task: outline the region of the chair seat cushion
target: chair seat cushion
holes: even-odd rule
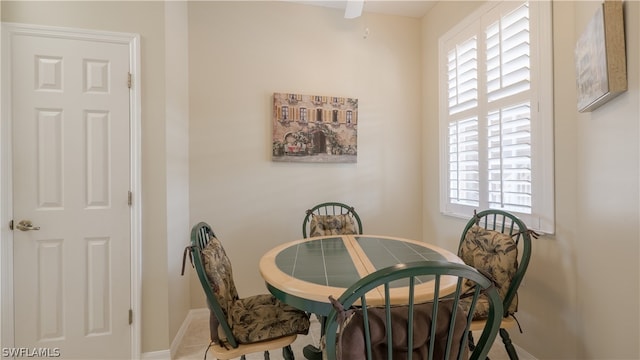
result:
[[[364,322],[362,310],[358,309],[342,323],[337,345],[338,359],[347,360],[353,360],[366,359],[366,352]],[[413,319],[413,359],[428,359],[433,303],[415,304]],[[391,310],[392,344],[392,359],[406,359],[409,351],[408,346],[408,306],[393,306]],[[386,315],[384,307],[372,307],[367,309],[371,334],[372,359],[387,359]],[[433,359],[444,359],[452,311],[452,301],[440,301],[438,308],[438,313],[436,323],[436,334],[433,352]],[[466,319],[462,309],[458,308],[454,328],[450,358],[457,358],[461,343],[466,327]],[[466,345],[461,347],[465,354],[460,358],[468,358],[467,353],[468,349]]]
[[[518,264],[517,256],[518,256],[517,244],[510,235],[473,225],[467,232],[459,252],[459,255],[466,264],[475,268],[491,277],[498,288],[498,293],[503,300],[516,272]],[[487,300],[484,296],[479,299],[474,312],[473,319],[482,319],[488,316],[489,305]],[[506,310],[511,315],[517,311],[517,295]],[[463,298],[463,306],[467,312],[470,305],[470,300]]]
[[[262,294],[240,299],[233,303],[230,309],[229,316],[231,323],[232,332],[239,343],[250,343],[273,339],[294,334],[307,334],[309,329],[310,324],[308,315],[304,312],[293,307],[283,303],[270,294]]]
[[[310,237],[319,236],[332,235],[353,234],[357,234],[356,225],[353,219],[349,214],[331,215],[322,215],[312,214],[310,224]]]
[[[234,283],[231,264],[219,240],[215,237],[211,237],[208,244],[202,251],[204,269],[215,297],[223,312],[235,338],[240,343],[251,343],[266,340],[274,339],[293,334],[307,334],[309,327],[309,320],[306,313],[283,303],[268,294],[249,297],[240,299]],[[219,325],[219,321],[214,315],[211,319],[211,337],[214,342],[220,339],[217,329]]]
[[[212,289],[217,301],[224,312],[227,313],[232,303],[236,301],[239,297],[234,281],[231,263],[220,241],[216,237],[211,236],[207,245],[201,252],[203,259],[203,266]]]

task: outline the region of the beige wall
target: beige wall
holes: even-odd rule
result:
[[[638,206],[639,180],[638,165],[639,143],[640,63],[640,33],[638,25],[640,18],[640,4],[636,1],[625,1],[629,91],[594,112],[579,115],[576,120],[577,153],[577,184],[577,229],[574,249],[576,294],[580,318],[577,329],[579,355],[594,358],[640,358],[639,343],[640,336],[639,265],[639,224],[640,218]],[[575,32],[579,35],[595,11],[597,3],[575,3]],[[611,293],[602,293],[596,284],[605,284]],[[556,47],[556,51],[563,51],[567,55],[567,49]],[[610,306],[613,293],[615,306]],[[616,260],[602,264],[604,259]]]
[[[639,309],[639,200],[639,75],[638,71],[640,34],[638,29],[639,3],[632,1],[625,2],[629,91],[592,113],[580,114],[576,111],[576,96],[573,51],[577,38],[600,2],[563,2],[554,2],[554,73],[556,233],[534,241],[532,260],[520,292],[520,309],[517,316],[525,333],[511,332],[514,342],[540,359],[639,359],[640,355],[638,344],[640,316]],[[462,222],[441,215],[438,210],[437,143],[437,38],[481,4],[477,2],[441,2],[423,19],[424,93],[424,187],[424,239],[439,238],[442,245],[451,248],[457,243]]]
[[[421,238],[420,115],[420,23],[418,19],[369,15],[348,22],[338,10],[280,2],[190,2],[189,7],[190,70],[190,164],[191,222],[208,221],[221,240],[234,266],[234,274],[241,297],[266,291],[258,270],[258,262],[262,254],[276,245],[302,237],[301,228],[305,210],[317,203],[327,201],[342,201],[353,205],[363,218],[365,232]],[[358,146],[359,154],[357,164],[310,164],[276,163],[271,161],[272,144],[271,131],[272,95],[275,91],[359,98]],[[201,290],[195,289],[194,307],[203,305]],[[371,31],[367,39],[362,38],[366,27]]]
[[[169,349],[170,340],[169,313],[178,307],[170,307],[168,292],[168,256],[180,257],[181,253],[168,254],[167,227],[166,149],[165,128],[165,15],[163,3],[150,1],[136,2],[60,2],[2,1],[2,21],[135,33],[141,35],[142,111],[142,210],[142,333],[142,351],[146,352]],[[185,239],[176,239],[183,243]],[[186,314],[186,308],[181,311]]]
[[[366,231],[420,238],[421,179],[415,169],[420,169],[420,116],[419,20],[370,15],[354,21],[345,21],[340,11],[282,3],[190,3],[189,26],[185,29],[184,9],[178,4],[167,4],[171,12],[165,12],[165,3],[153,2],[2,2],[2,21],[138,33],[141,37],[142,61],[142,141],[143,221],[142,352],[166,350],[186,313],[189,293],[183,289],[186,278],[178,278],[178,260],[187,241],[189,209],[185,209],[184,194],[191,192],[191,222],[209,220],[225,243],[236,266],[236,278],[243,296],[265,291],[256,266],[261,254],[278,243],[299,238],[304,210],[319,201],[336,200],[353,204],[365,220]],[[360,112],[359,139],[360,158],[357,164],[276,164],[271,162],[271,94],[276,91],[359,97]],[[184,133],[190,110],[192,119],[190,124],[191,182],[184,175],[187,158]],[[193,308],[203,306],[202,291],[192,285]],[[188,60],[175,52],[185,51],[187,31],[191,32]],[[191,84],[185,89],[184,74],[190,65]],[[363,40],[365,26],[372,33]]]
[[[142,352],[167,350],[188,307],[204,307],[202,293],[192,276],[191,297],[175,271],[191,224],[202,220],[211,223],[231,256],[241,297],[265,291],[256,265],[262,253],[273,246],[300,237],[304,210],[319,201],[336,200],[353,204],[362,216],[366,232],[414,237],[455,250],[463,221],[438,214],[437,38],[481,3],[477,2],[441,2],[422,20],[369,14],[346,22],[340,11],[283,2],[193,2],[185,5],[156,2],[1,2],[2,21],[18,22],[139,33],[142,39],[143,281]],[[577,114],[573,51],[577,35],[588,20],[598,2],[559,2],[554,3],[555,101],[556,234],[535,240],[532,263],[520,293],[519,319],[525,333],[512,332],[515,342],[540,359],[579,358],[591,359],[639,358],[639,230],[640,178],[638,65],[640,3],[626,1],[629,91],[590,114]],[[284,92],[358,97],[359,103],[358,164],[287,164],[271,162],[271,93]],[[368,39],[363,38],[365,28],[370,28]]]
[[[2,201],[4,199],[0,199],[0,219],[4,219],[4,213],[5,209]],[[0,339],[4,339],[6,335],[3,332],[5,328],[4,324],[0,324]],[[0,147],[0,159],[4,158],[4,151],[6,151],[4,147]],[[0,275],[0,289],[4,289],[3,278]],[[0,70],[0,84],[4,82],[2,74],[4,71]],[[4,177],[5,175],[3,171],[4,170],[0,165],[0,176]],[[2,259],[0,259],[0,269],[5,267],[5,264],[2,263]],[[2,26],[0,26],[0,40],[3,36]],[[0,114],[3,114],[2,105],[2,101],[0,101]],[[3,60],[2,56],[0,56],[0,69],[2,69],[2,64]],[[3,86],[0,86],[0,99],[2,99],[2,90]],[[2,17],[2,6],[0,6],[0,20]],[[0,193],[5,193],[5,189],[0,187]],[[3,309],[0,305],[0,311],[3,311]],[[0,121],[0,127],[2,123],[4,122]],[[0,46],[0,53],[2,51]],[[0,186],[4,186],[1,183]]]
[[[188,10],[186,2],[178,1],[165,2],[165,31],[166,47],[165,51],[166,95],[166,166],[167,178],[166,183],[167,204],[166,208],[167,242],[168,305],[169,309],[169,339],[173,340],[184,321],[188,310],[191,306],[190,285],[192,272],[185,268],[186,276],[181,276],[182,257],[180,256],[188,242],[190,229],[189,208],[189,89],[188,59],[189,55],[188,30]]]

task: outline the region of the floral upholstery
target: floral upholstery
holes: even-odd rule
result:
[[[230,311],[232,330],[234,336],[239,343],[249,343],[286,336],[292,334],[307,334],[309,329],[309,319],[306,313],[286,304],[283,303],[270,294],[260,294],[235,301]]]
[[[517,245],[511,236],[497,231],[485,229],[474,224],[467,232],[459,252],[459,255],[466,264],[475,268],[491,277],[498,288],[498,292],[501,298],[504,299],[516,271],[518,264],[517,258],[518,254]],[[489,307],[487,299],[482,296],[478,301],[473,315],[474,319],[482,319],[487,317]],[[516,296],[506,310],[508,314],[512,314],[516,312],[517,308],[517,297]],[[466,312],[470,306],[470,301],[463,300],[463,306]]]
[[[202,251],[202,256],[204,269],[217,301],[225,314],[229,314],[229,310],[234,302],[239,299],[233,278],[231,263],[226,253],[219,240],[212,236],[207,246]],[[231,321],[228,317],[226,321]]]
[[[233,335],[239,343],[249,343],[277,338],[294,334],[307,334],[309,327],[309,319],[306,313],[281,302],[270,294],[258,295],[240,299],[234,283],[231,264],[219,240],[211,236],[209,243],[202,251],[202,258],[205,272],[217,301],[225,314]],[[212,340],[218,341],[218,335],[212,333]],[[218,327],[216,323],[214,328]]]
[[[356,224],[353,219],[349,214],[333,215],[322,215],[312,214],[310,224],[310,236],[312,237],[317,236],[351,234],[357,234]]]

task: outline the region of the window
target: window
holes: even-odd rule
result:
[[[300,121],[303,122],[307,122],[307,109],[303,107],[301,107],[300,110]]]
[[[505,2],[486,4],[442,37],[439,42],[440,72],[440,109],[441,175],[440,204],[443,214],[468,218],[474,209],[500,209],[517,214],[530,228],[549,233],[554,233],[552,73],[551,15],[550,2]]]

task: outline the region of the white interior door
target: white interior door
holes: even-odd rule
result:
[[[13,201],[14,230],[13,235],[14,331],[16,347],[53,349],[64,358],[111,358],[123,359],[131,357],[131,269],[130,132],[128,72],[130,68],[129,46],[123,44],[44,36],[14,36],[11,45],[11,90]]]

